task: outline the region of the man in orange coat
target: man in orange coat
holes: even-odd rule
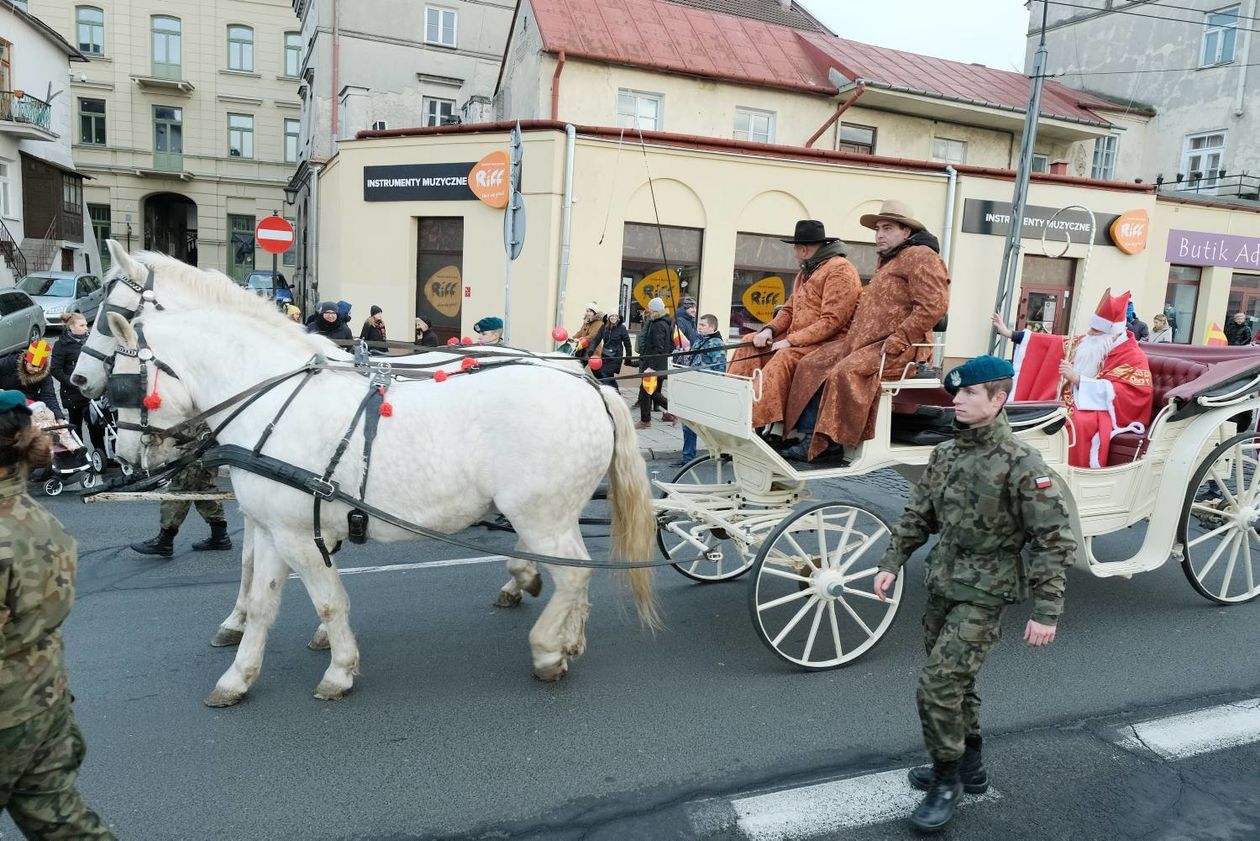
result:
[[[857,269],[845,257],[846,247],[839,239],[827,236],[823,223],[815,220],[802,220],[797,223],[793,238],[783,241],[794,246],[795,256],[801,267],[794,281],[791,296],[770,324],[751,337],[750,345],[736,351],[728,369],[732,373],[750,377],[760,367],[762,372],[761,397],[753,405],[753,424],[759,428],[782,423],[793,376],[800,362],[828,342],[843,334],[850,322],[861,294],[861,283]],[[767,349],[775,352],[765,356]]]

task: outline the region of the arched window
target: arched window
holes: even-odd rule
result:
[[[177,18],[156,15],[152,18],[153,70],[153,77],[178,80],[182,78],[182,36],[181,21]]]
[[[227,27],[228,39],[228,70],[252,72],[254,68],[254,32],[252,28],[240,25],[231,25]]]
[[[88,6],[77,6],[76,11],[76,21],[77,43],[79,50],[86,55],[104,55],[104,12],[100,8]]]

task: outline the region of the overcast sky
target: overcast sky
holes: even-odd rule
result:
[[[998,69],[1023,71],[1028,13],[1021,0],[851,0],[796,0],[839,36],[871,44],[965,62],[978,62]]]

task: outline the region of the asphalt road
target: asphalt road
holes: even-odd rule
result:
[[[667,570],[656,578],[667,629],[654,635],[638,627],[625,588],[607,573],[594,577],[587,652],[558,685],[531,679],[526,636],[542,605],[536,600],[506,612],[490,605],[506,575],[500,563],[475,563],[346,575],[363,672],[349,697],[329,704],[311,697],[329,658],[305,647],[317,620],[298,582],[290,580],[259,680],[241,706],[214,711],[200,703],[234,654],[207,644],[236,595],[238,555],[187,551],[206,528],[191,514],[170,561],[139,557],[124,546],[156,531],[156,505],[127,503],[85,506],[65,495],[46,504],[80,540],[79,597],[65,633],[77,714],[90,746],[80,788],[122,839],[744,838],[716,807],[742,794],[907,766],[921,757],[913,694],[920,657],[921,588],[910,588],[901,613],[882,643],[848,669],[802,674],[764,649],[749,623],[745,582],[699,586]],[[954,838],[1254,838],[1260,836],[1255,745],[1172,764],[1122,751],[1096,734],[1132,719],[1260,695],[1260,603],[1223,609],[1200,598],[1172,565],[1127,581],[1072,572],[1059,640],[1047,650],[1030,650],[1019,642],[1027,611],[1011,610],[1002,642],[980,677],[989,754],[1003,797],[962,811]],[[421,542],[347,547],[339,558],[341,568],[409,564],[464,557],[467,553]],[[875,512],[894,519],[902,503],[899,479],[883,475],[838,487],[819,483],[814,495],[864,500]],[[1121,556],[1140,536],[1134,530],[1097,542],[1100,557]],[[904,837],[897,825],[883,824],[825,836],[840,838]],[[474,533],[491,550],[510,545],[507,534]],[[599,558],[607,541],[594,538],[588,548]],[[0,820],[0,839],[14,837],[7,819]],[[919,579],[920,554],[907,580]],[[238,540],[241,519],[229,515]]]

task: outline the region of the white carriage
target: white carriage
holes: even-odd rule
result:
[[[902,599],[906,575],[899,576],[887,602],[873,595],[872,582],[891,532],[882,517],[850,501],[810,500],[809,480],[856,478],[889,467],[913,482],[922,474],[934,444],[948,437],[953,407],[939,380],[906,378],[882,383],[874,437],[852,452],[845,466],[809,470],[786,460],[754,433],[751,417],[755,382],[738,376],[686,370],[670,376],[670,410],[694,428],[710,453],[688,464],[669,482],[658,481],[658,545],[681,573],[702,583],[734,579],[750,571],[749,608],[758,635],[777,656],[806,669],[827,669],[850,663],[874,646],[890,627]],[[1040,451],[1049,467],[1060,477],[1080,544],[1076,565],[1100,577],[1127,576],[1160,568],[1170,557],[1178,560],[1194,589],[1215,603],[1239,604],[1260,595],[1254,568],[1260,561],[1260,442],[1250,418],[1260,404],[1260,354],[1253,350],[1148,346],[1156,398],[1147,436],[1117,435],[1106,467],[1090,470],[1067,465],[1071,428],[1060,403],[1011,404],[1006,411],[1018,438]],[[1094,556],[1092,538],[1146,522],[1140,548],[1129,558],[1103,561]]]

